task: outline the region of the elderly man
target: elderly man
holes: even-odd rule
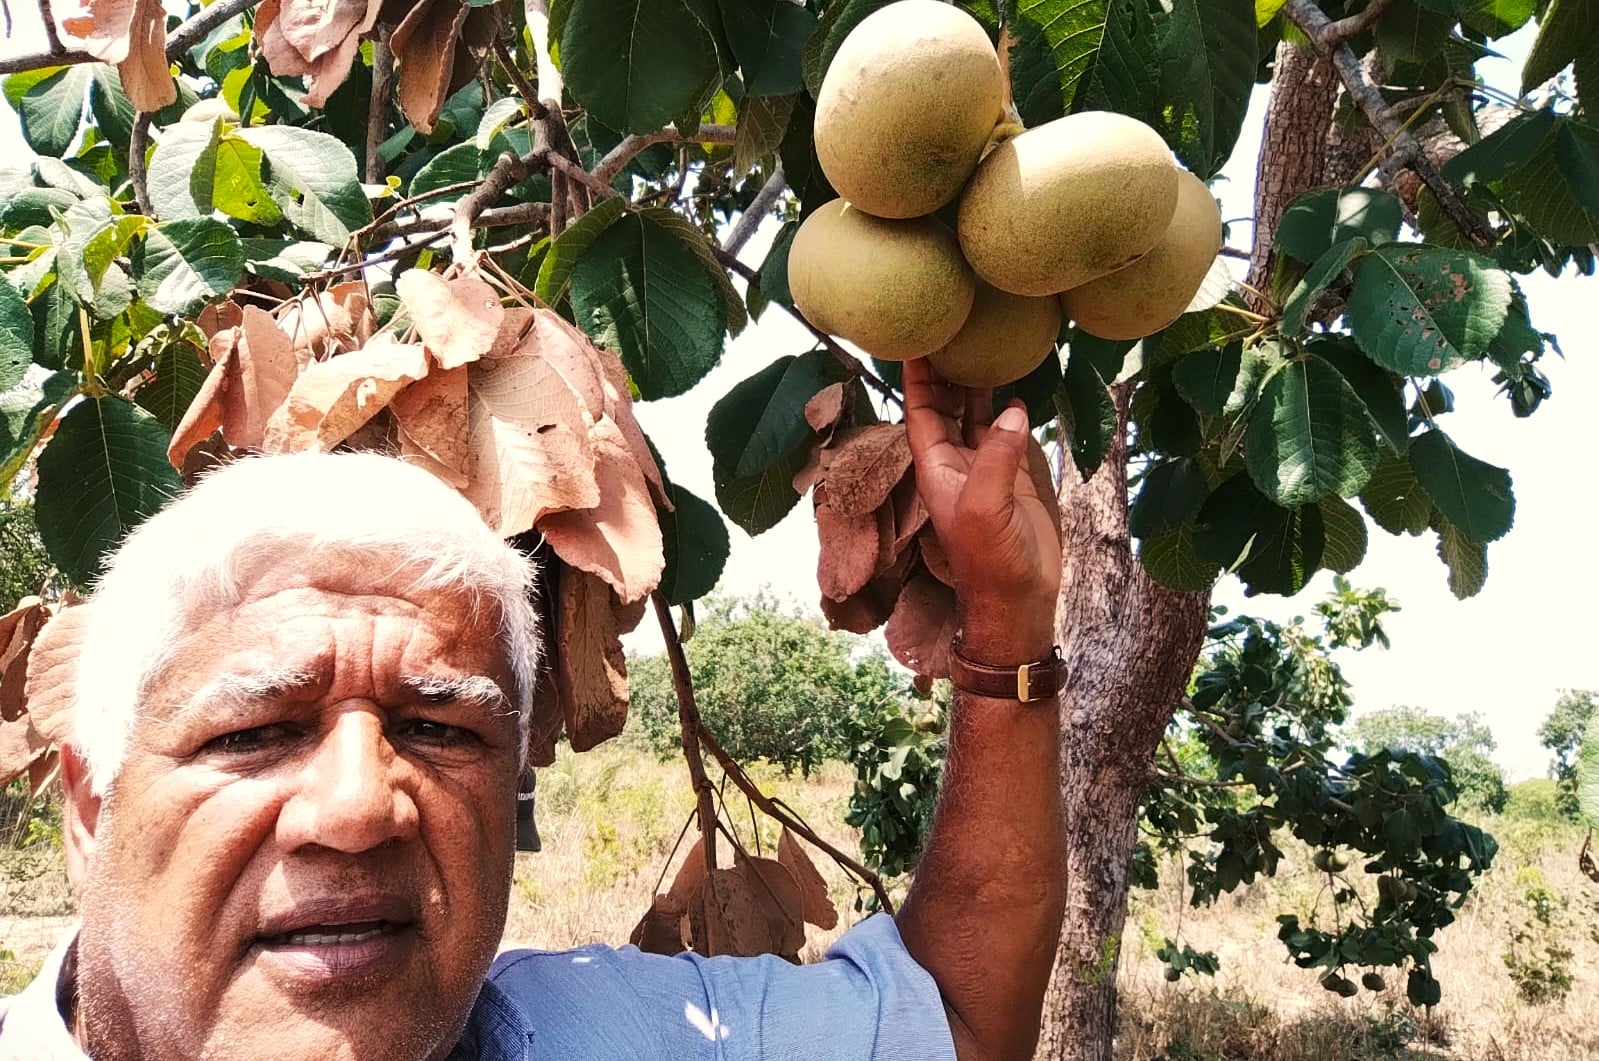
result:
[[[1059,569],[1058,533],[1026,472],[1026,419],[1018,407],[984,428],[986,397],[943,384],[920,361],[906,366],[907,422],[921,491],[955,574],[960,613],[947,779],[915,884],[897,917],[873,916],[844,936],[820,964],[796,968],[780,960],[653,956],[629,948],[495,954],[505,919],[513,860],[516,794],[537,642],[527,562],[486,529],[466,502],[426,473],[375,455],[269,457],[243,461],[217,473],[132,535],[100,584],[79,662],[71,747],[63,750],[66,849],[82,925],[3,1015],[0,1058],[588,1059],[1023,1058],[1030,1056],[1062,911],[1052,619]],[[1016,673],[1025,664],[1034,695],[1021,702]]]

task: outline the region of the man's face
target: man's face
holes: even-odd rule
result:
[[[376,591],[334,573],[313,587],[295,586],[287,565],[237,606],[195,616],[140,711],[123,768],[104,804],[82,897],[80,980],[89,1045],[111,1057],[423,1058],[445,1054],[457,1038],[503,929],[513,855],[518,743],[513,683],[492,609],[477,613],[459,596]]]

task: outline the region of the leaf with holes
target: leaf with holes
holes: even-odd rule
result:
[[[1442,514],[1471,541],[1485,544],[1498,539],[1508,532],[1514,521],[1515,501],[1509,472],[1465,454],[1441,431],[1434,429],[1415,437],[1410,448],[1410,464],[1418,482]]]
[[[1310,269],[1295,287],[1284,304],[1280,324],[1280,333],[1289,338],[1301,336],[1307,331],[1307,318],[1320,296],[1367,248],[1367,241],[1362,237],[1357,236],[1336,244],[1315,261]]]
[[[1352,334],[1372,360],[1403,375],[1435,375],[1482,355],[1503,326],[1513,294],[1510,277],[1490,261],[1473,254],[1424,245],[1403,244],[1377,248],[1360,260],[1345,312]]]
[[[238,285],[244,269],[243,246],[230,226],[208,218],[195,218],[161,223],[150,229],[134,258],[134,275],[140,298],[159,313],[186,316],[195,313],[206,303],[230,292]]]

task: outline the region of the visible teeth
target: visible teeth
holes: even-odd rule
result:
[[[382,928],[374,928],[365,931],[350,933],[291,933],[282,938],[288,945],[299,946],[320,946],[358,943],[375,938],[384,932]]]

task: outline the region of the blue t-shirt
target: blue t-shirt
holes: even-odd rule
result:
[[[947,1017],[935,983],[905,950],[892,917],[869,917],[840,938],[819,964],[795,966],[779,958],[706,958],[690,953],[669,957],[596,945],[562,952],[515,950],[500,954],[491,969],[452,1061],[650,1061],[953,1061],[955,1054]]]

